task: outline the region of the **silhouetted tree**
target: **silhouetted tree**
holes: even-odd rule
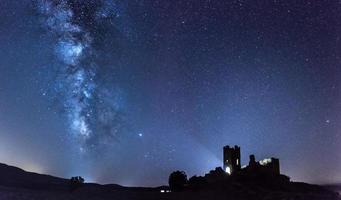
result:
[[[84,179],[80,176],[75,176],[77,177],[72,177],[70,180],[69,185],[70,183],[70,190],[73,191],[77,189],[78,188],[83,185],[84,181]]]
[[[169,177],[169,186],[172,191],[180,191],[184,189],[185,185],[186,185],[188,180],[187,181],[187,176],[185,172],[183,171],[174,171],[176,172],[172,172]]]
[[[188,183],[190,188],[195,189],[200,189],[204,187],[208,184],[207,180],[203,177],[201,176],[197,177],[199,176],[193,176],[189,179]]]

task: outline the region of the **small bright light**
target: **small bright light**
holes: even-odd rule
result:
[[[138,136],[141,137],[144,135],[141,133],[139,133]]]
[[[229,174],[230,176],[231,172],[231,169],[228,165],[225,170],[225,172]]]
[[[262,165],[266,165],[272,162],[273,161],[269,158],[265,158],[267,159],[264,159],[258,162]]]
[[[164,193],[166,191],[164,190],[160,190],[161,193]]]

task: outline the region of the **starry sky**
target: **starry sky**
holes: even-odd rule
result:
[[[248,164],[248,155],[254,153],[257,159],[273,156],[280,158],[281,171],[295,180],[313,183],[330,183],[341,182],[341,64],[341,2],[337,0],[320,1],[310,0],[294,1],[266,0],[128,0],[0,0],[0,161],[31,171],[65,177],[81,175],[89,182],[116,183],[128,186],[154,186],[167,183],[169,173],[177,169],[186,171],[188,176],[201,175],[222,164],[222,147],[227,144],[241,146],[243,164]]]

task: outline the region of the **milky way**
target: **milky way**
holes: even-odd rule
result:
[[[112,140],[116,140],[121,130],[122,124],[121,116],[118,114],[121,108],[116,101],[118,97],[119,93],[115,88],[103,88],[96,83],[98,65],[93,59],[96,53],[93,45],[95,38],[91,33],[94,29],[96,23],[104,18],[115,17],[116,5],[113,1],[97,1],[86,3],[79,1],[60,1],[42,0],[37,2],[37,8],[42,17],[42,25],[48,30],[48,34],[53,35],[56,39],[55,49],[54,51],[56,58],[60,61],[61,65],[54,86],[54,92],[58,94],[56,98],[62,105],[65,115],[68,119],[71,133],[79,142],[81,152],[96,148],[98,144],[108,143]],[[78,14],[74,14],[77,9]]]

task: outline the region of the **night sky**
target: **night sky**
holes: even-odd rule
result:
[[[317,183],[332,183],[341,181],[341,47],[341,1],[335,0],[322,1],[308,0],[297,1],[275,0],[254,1],[249,0],[21,0],[0,0],[0,162],[17,166],[26,170],[66,177],[81,175],[87,181],[105,183],[115,183],[131,186],[154,186],[167,183],[170,171],[185,170],[189,177],[195,174],[201,175],[222,164],[222,147],[227,144],[241,146],[243,164],[248,164],[248,155],[254,153],[257,160],[272,156],[280,158],[281,171],[295,180]]]

